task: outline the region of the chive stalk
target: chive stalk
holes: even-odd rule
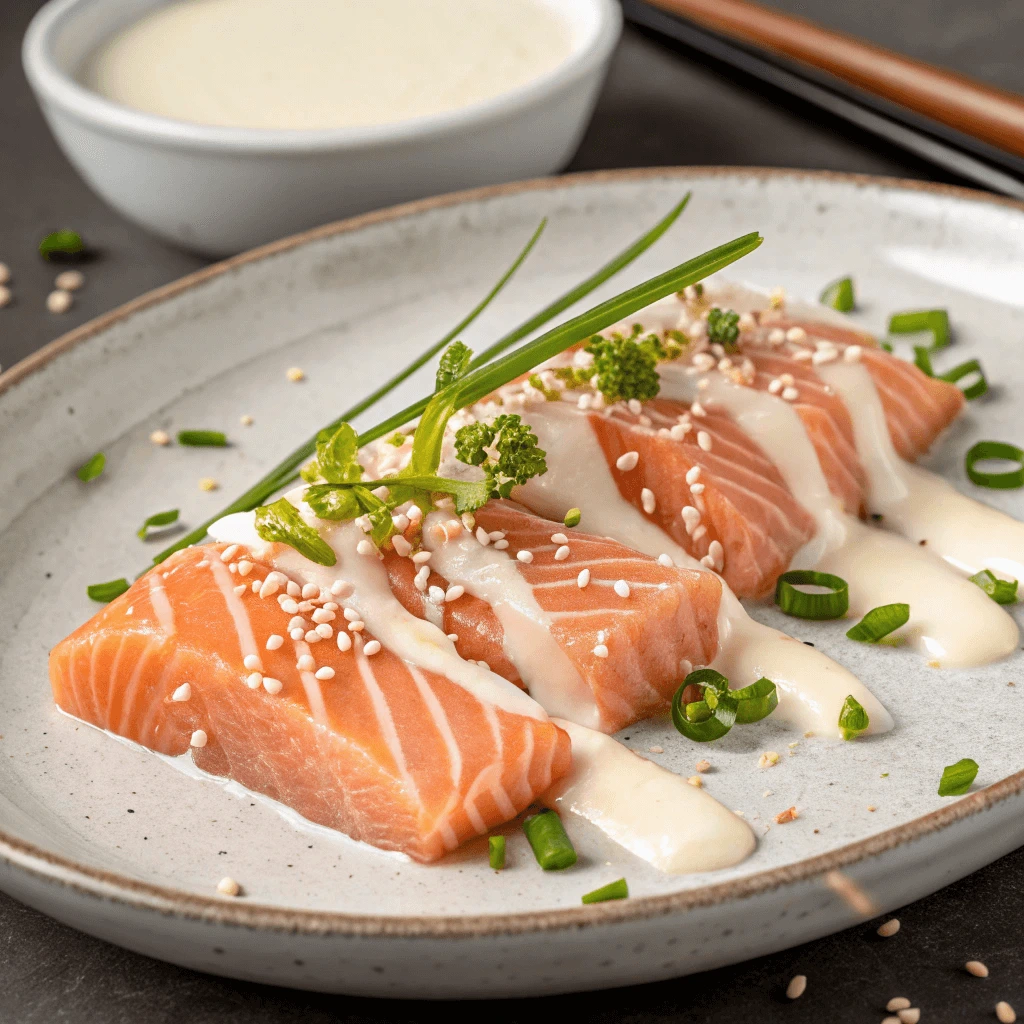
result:
[[[527,818],[523,824],[523,828],[538,863],[545,871],[566,869],[577,862],[577,855],[558,814],[549,808]]]
[[[108,603],[129,589],[130,585],[124,577],[115,580],[87,586],[87,594],[93,601]]]
[[[489,836],[488,842],[489,860],[490,867],[495,870],[501,870],[505,867],[506,859],[506,838],[502,835]]]
[[[226,447],[228,443],[225,433],[219,431],[190,429],[178,431],[177,440],[179,445],[195,447]]]
[[[906,624],[909,620],[910,612],[909,605],[904,603],[894,603],[877,607],[867,612],[860,622],[847,631],[846,635],[849,639],[861,642],[876,642]]]
[[[627,882],[624,877],[590,892],[582,896],[582,904],[590,904],[628,898],[629,894]]]

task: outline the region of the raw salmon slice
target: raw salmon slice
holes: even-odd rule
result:
[[[385,648],[368,655],[369,634],[354,634],[350,650],[341,651],[333,638],[292,640],[288,631],[293,607],[269,592],[262,599],[251,586],[266,581],[270,568],[250,559],[236,544],[230,565],[222,560],[226,544],[186,549],[153,570],[58,645],[50,656],[50,677],[56,703],[69,714],[171,757],[190,752],[197,766],[281,801],[308,819],[384,849],[399,850],[420,861],[433,861],[465,840],[515,816],[570,768],[569,737],[542,714],[533,718],[495,707],[446,677],[410,666]],[[295,601],[308,618],[316,602]]]
[[[484,661],[493,670],[531,691],[550,712],[604,732],[614,732],[648,715],[665,711],[680,682],[694,666],[708,664],[717,652],[721,581],[713,574],[664,564],[613,541],[541,518],[510,501],[493,501],[475,514],[476,537],[455,524],[429,516],[424,528],[424,542],[436,549],[432,561],[463,567],[454,581],[439,568],[424,573],[417,587],[416,568],[410,560],[389,552],[384,558],[393,591],[407,609],[417,616],[434,619],[446,633],[457,636],[456,647],[464,658]],[[467,587],[465,594],[449,602],[442,597],[453,584]],[[430,531],[453,531],[454,537],[437,542]],[[445,554],[449,547],[463,546],[463,555]],[[508,547],[497,551],[492,543],[505,541]],[[518,646],[508,630],[520,632]],[[476,536],[483,536],[489,543],[482,548]],[[504,563],[506,576],[494,569]]]

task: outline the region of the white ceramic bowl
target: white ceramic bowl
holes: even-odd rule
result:
[[[25,71],[50,126],[67,157],[95,191],[126,217],[167,241],[210,255],[230,254],[327,221],[427,195],[548,174],[563,167],[572,156],[587,125],[621,27],[621,12],[614,0],[543,0],[567,19],[574,43],[568,58],[547,74],[497,97],[450,112],[385,125],[314,131],[244,129],[194,124],[146,114],[111,102],[80,84],[75,77],[88,54],[115,31],[168,0],[50,0],[33,19],[22,46]]]

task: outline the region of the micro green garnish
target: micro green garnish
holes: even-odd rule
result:
[[[334,551],[320,536],[318,532],[304,521],[296,508],[283,497],[270,505],[261,507],[256,510],[255,524],[258,535],[266,541],[282,543],[292,547],[314,562],[327,566],[334,566],[337,560]]]
[[[904,625],[909,621],[910,612],[909,605],[904,603],[894,603],[877,607],[867,612],[859,623],[849,629],[846,634],[849,639],[861,642],[876,642]]]
[[[1011,489],[1024,486],[1024,450],[1012,444],[994,441],[978,441],[965,455],[965,469],[970,480],[977,485],[993,489]],[[977,464],[993,460],[1003,460],[1017,463],[1017,468],[1006,472],[987,472],[976,468]]]
[[[223,432],[208,430],[183,430],[178,432],[177,440],[180,445],[198,447],[223,447],[228,444],[227,437]]]
[[[785,613],[796,617],[813,620],[826,620],[839,618],[846,614],[849,604],[848,583],[836,575],[812,570],[792,570],[781,575],[777,582],[775,597],[776,604]],[[795,588],[799,586],[815,586],[828,589],[827,593],[808,593]]]
[[[629,894],[627,882],[624,877],[590,892],[582,896],[582,904],[590,904],[628,898]]]
[[[40,241],[38,249],[41,256],[47,260],[80,256],[86,250],[80,234],[70,230],[61,230],[49,234]]]
[[[969,758],[964,758],[954,764],[944,767],[938,789],[938,796],[958,796],[967,793],[977,776],[979,769],[977,762]]]
[[[129,583],[124,577],[106,582],[87,586],[88,597],[97,602],[108,603],[125,592],[131,587]]]
[[[943,309],[909,311],[893,314],[889,319],[888,330],[889,335],[931,332],[933,339],[930,349],[935,350],[948,346],[950,339],[950,327],[947,311]]]
[[[137,532],[137,536],[141,539],[146,539],[149,530],[155,528],[161,528],[177,522],[179,515],[179,509],[173,509],[166,511],[154,514],[148,517]]]
[[[563,522],[566,527],[571,528],[578,526],[582,518],[582,514],[580,509],[575,507],[568,510],[564,517]]]
[[[406,435],[399,431],[398,431],[389,438],[387,443],[388,443],[395,447],[400,447],[405,443]]]
[[[838,718],[838,725],[842,738],[848,741],[854,739],[868,729],[870,722],[868,714],[864,708],[852,695],[847,695]]]
[[[525,819],[523,828],[538,863],[544,871],[565,869],[576,863],[577,855],[558,814],[548,808]]]
[[[1017,602],[1018,580],[1009,581],[1000,579],[986,568],[969,577],[970,581],[978,586],[991,598],[999,604],[1011,604]]]
[[[506,837],[502,835],[490,836],[488,840],[489,866],[495,870],[501,870],[505,867],[506,857]]]
[[[855,305],[855,291],[852,279],[848,276],[832,282],[824,288],[819,297],[820,303],[840,312],[851,312]]]
[[[88,482],[100,476],[103,472],[105,467],[106,459],[104,454],[100,452],[95,454],[76,471],[77,477],[84,482]]]
[[[688,738],[697,742],[709,742],[722,738],[737,724],[752,724],[770,715],[778,705],[777,688],[772,681],[762,678],[745,688],[730,691],[728,679],[716,670],[704,668],[689,673],[674,695],[671,706],[672,719],[677,730]]]
[[[729,352],[735,351],[735,346],[739,333],[739,316],[734,310],[724,310],[714,307],[708,311],[707,322],[708,338],[709,342],[721,344]]]
[[[951,383],[958,384],[963,378],[976,375],[977,379],[962,389],[965,399],[970,401],[981,397],[988,392],[989,384],[978,359],[972,359],[958,365],[943,374],[935,374],[933,367],[929,348],[922,346],[914,346],[915,357],[914,362],[926,375]]]

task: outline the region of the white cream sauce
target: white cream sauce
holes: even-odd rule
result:
[[[617,843],[663,872],[674,874],[716,870],[737,864],[752,853],[757,842],[748,824],[701,789],[688,784],[683,778],[637,755],[612,738],[568,721],[555,722],[569,733],[572,743],[572,767],[569,774],[557,782],[542,798],[543,803],[559,811],[568,810],[589,820]]]
[[[151,114],[201,124],[264,129],[319,130],[390,123],[455,110],[515,89],[555,69],[573,48],[572,30],[566,20],[541,0],[229,0],[190,0],[157,6],[102,44],[80,73],[83,84],[111,100]]]

